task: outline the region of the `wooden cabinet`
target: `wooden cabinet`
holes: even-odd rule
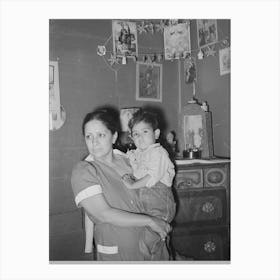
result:
[[[174,182],[174,193],[177,205],[177,211],[176,216],[173,222],[173,230],[171,238],[172,249],[187,259],[198,260],[230,260],[230,161],[225,159],[199,160],[201,159],[187,160],[176,160],[176,166],[177,170]]]

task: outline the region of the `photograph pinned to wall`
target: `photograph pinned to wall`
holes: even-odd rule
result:
[[[136,65],[136,100],[151,101],[161,102],[162,100],[162,64],[151,63],[137,62]]]
[[[60,98],[59,73],[58,62],[56,61],[50,61],[49,64],[49,130],[53,131],[58,129],[62,127],[65,122],[66,118],[66,113],[64,107],[61,105]]]
[[[199,48],[200,48],[216,43],[218,40],[217,24],[217,20],[211,19],[198,19],[197,22],[197,32],[198,44]]]
[[[219,52],[219,57],[220,71],[220,75],[224,75],[230,73],[230,63],[231,65],[230,58],[230,48],[228,47],[229,48],[220,49]]]
[[[112,25],[113,47],[113,51],[116,56],[137,56],[138,54],[137,32],[136,23],[134,22],[125,21],[121,20],[112,20]]]
[[[164,27],[164,41],[165,59],[168,60],[174,59],[178,59],[182,57],[191,52],[190,31],[190,23],[191,22],[187,21],[184,23],[173,24]]]
[[[120,114],[121,128],[122,132],[128,132],[130,131],[128,125],[129,120],[132,118],[133,114],[139,110],[139,107],[132,107],[128,108],[121,108],[120,110]]]
[[[185,83],[190,84],[188,83],[192,83],[197,80],[196,79],[197,77],[196,62],[194,57],[190,57],[184,60],[184,77]]]

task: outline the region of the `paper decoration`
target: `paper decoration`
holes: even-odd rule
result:
[[[197,55],[199,60],[202,60],[204,55],[201,49],[200,49]]]
[[[147,33],[147,30],[146,32],[144,21],[142,21],[140,25],[137,25],[137,29],[140,34],[145,33]]]
[[[164,42],[165,58],[166,60],[179,59],[185,52],[189,53],[191,52],[190,33],[190,27],[189,23],[182,23],[180,24],[176,24],[164,27]]]
[[[97,54],[100,56],[104,56],[106,53],[106,47],[104,46],[98,46],[97,49]]]
[[[109,61],[111,66],[116,63],[117,64],[119,64],[118,59],[115,55],[111,54],[110,58],[107,60]]]

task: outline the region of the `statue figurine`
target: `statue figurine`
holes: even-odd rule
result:
[[[177,146],[177,144],[176,135],[174,131],[171,131],[167,133],[166,137],[166,141],[169,149],[172,154],[172,157],[175,157],[178,151]]]

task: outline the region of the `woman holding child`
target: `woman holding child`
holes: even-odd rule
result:
[[[173,199],[170,195],[164,182],[154,178],[152,173],[147,175],[143,174],[144,179],[138,178],[127,174],[133,174],[133,170],[129,161],[129,157],[117,150],[113,150],[113,145],[117,139],[118,135],[118,119],[112,115],[109,109],[98,109],[86,115],[82,128],[86,144],[89,154],[85,160],[78,163],[73,169],[71,181],[76,203],[78,207],[83,207],[87,215],[95,225],[94,230],[94,236],[97,253],[97,260],[104,261],[121,261],[168,260],[170,259],[165,240],[172,227],[168,224],[172,219],[175,212],[175,204]],[[169,193],[167,198],[168,202],[168,214],[156,215],[148,211],[140,196],[141,190],[149,182],[153,180],[158,180],[157,187],[162,186],[164,194]],[[172,181],[174,174],[173,166],[169,165],[170,176],[167,179]],[[155,137],[152,131],[149,131],[151,137]],[[138,137],[142,137],[142,133]]]

